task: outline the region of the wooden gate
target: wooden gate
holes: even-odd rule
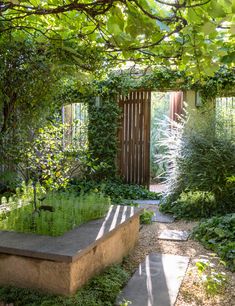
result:
[[[122,110],[122,120],[119,132],[120,149],[119,154],[119,166],[120,174],[124,179],[126,183],[134,183],[146,186],[149,186],[150,172],[150,122],[151,100],[151,91],[132,91],[126,96],[119,96],[119,104]]]

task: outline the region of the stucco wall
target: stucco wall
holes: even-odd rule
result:
[[[187,110],[189,118],[189,119],[186,126],[189,132],[190,131],[196,131],[201,128],[205,128],[205,124],[211,125],[214,120],[215,116],[215,105],[214,100],[208,100],[205,105],[199,106],[197,107],[195,104],[195,95],[196,95],[195,91],[189,90],[191,91],[184,92],[184,100],[187,104]]]

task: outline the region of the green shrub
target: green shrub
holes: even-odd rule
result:
[[[110,267],[100,275],[93,278],[89,283],[79,290],[74,296],[68,297],[64,297],[40,293],[34,290],[27,289],[23,289],[12,287],[0,287],[0,301],[7,303],[14,303],[15,306],[53,306],[62,305],[67,306],[71,305],[84,306],[111,306],[114,304],[115,300],[121,289],[127,281],[130,275],[119,265],[115,265]]]
[[[68,231],[81,224],[91,220],[103,217],[107,211],[110,204],[110,199],[94,192],[84,195],[77,196],[76,194],[65,192],[59,192],[55,193],[48,193],[42,205],[34,212],[29,202],[23,199],[16,201],[10,198],[7,203],[10,207],[10,211],[4,213],[0,225],[0,230],[11,230],[21,232],[31,232],[44,235],[56,236],[61,235],[65,232]]]
[[[154,212],[146,209],[145,208],[143,212],[140,216],[140,223],[143,224],[151,224],[152,222],[152,217],[154,216]]]
[[[231,213],[235,210],[235,184],[234,180],[228,179],[233,177],[235,172],[235,144],[231,139],[226,138],[225,131],[217,134],[214,121],[203,123],[201,127],[196,127],[192,130],[188,127],[186,122],[183,118],[182,121],[174,124],[174,128],[166,133],[163,143],[167,148],[167,153],[165,157],[169,164],[167,176],[167,195],[165,200],[166,206],[162,205],[162,211],[166,211],[174,207],[174,212],[176,211],[178,215],[191,218],[195,215],[196,218],[212,216],[213,215]],[[180,211],[182,207],[182,214]]]
[[[191,191],[187,192],[182,192],[177,200],[160,205],[160,210],[164,212],[173,213],[177,218],[192,219],[197,219],[204,218],[212,216],[216,209],[216,203],[214,195],[211,192],[197,191],[194,192]]]
[[[189,138],[189,142],[184,149],[184,153],[186,157],[179,161],[184,177],[181,177],[182,183],[188,190],[199,190],[213,192],[217,206],[212,208],[215,209],[215,213],[220,212],[231,212],[235,209],[234,202],[234,185],[227,183],[227,178],[233,175],[235,170],[235,145],[230,140],[222,139],[215,139],[209,140],[200,136],[202,135],[197,135],[197,136]]]
[[[235,213],[231,214],[228,214],[224,216],[220,217],[214,217],[205,221],[201,222],[193,231],[192,235],[195,239],[199,241],[207,248],[216,252],[223,260],[227,262],[229,268],[233,271],[235,271],[235,235],[234,237],[235,229]]]

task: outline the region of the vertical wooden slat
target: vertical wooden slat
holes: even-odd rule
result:
[[[133,181],[132,170],[134,165],[133,164],[133,109],[134,105],[133,100],[134,92],[131,92],[130,107],[130,120],[129,125],[130,129],[129,144],[130,148],[129,155],[130,159],[129,170],[129,183],[132,183]]]
[[[124,147],[122,149],[123,153],[122,168],[122,173],[124,177],[125,173],[125,168],[126,152],[126,126],[127,114],[126,110],[127,106],[125,102],[126,97],[123,97],[123,101],[124,105],[123,104],[124,110],[124,119],[123,136],[123,141]]]
[[[131,122],[130,117],[130,104],[131,103],[127,103],[127,119],[126,124],[127,128],[126,141],[126,172],[126,179],[129,184],[129,176],[130,160],[130,145],[129,141],[130,137],[130,126]],[[128,102],[130,101],[130,93],[128,96]]]
[[[137,105],[136,122],[136,134],[137,152],[136,160],[137,164],[137,176],[136,181],[139,185],[140,179],[140,102],[138,98],[139,98],[139,94],[137,93],[136,92],[137,98]]]
[[[146,142],[146,127],[147,129],[146,122],[147,109],[146,100],[146,92],[143,92],[143,102],[142,100],[143,106],[143,131],[142,135],[143,139],[142,138],[143,144],[143,149],[142,147],[143,153],[143,168],[142,181],[142,185],[145,185],[146,175]]]
[[[151,130],[150,132],[151,122],[151,92],[148,91],[147,94],[147,99],[146,104],[147,108],[146,121],[146,160],[146,164],[145,181],[145,186],[149,187],[150,181],[150,138]]]
[[[138,94],[136,91],[135,96],[135,108],[136,106],[135,113],[135,133],[134,137],[135,141],[135,173],[134,171],[135,177],[135,181],[138,182],[138,151],[139,153],[138,146],[138,131],[139,133],[138,124],[138,117],[139,107]]]
[[[135,173],[136,164],[135,141],[135,136],[136,128],[135,121],[136,105],[136,92],[133,92],[133,115],[132,132],[132,160],[133,164],[132,169],[132,179],[135,183],[136,180]]]
[[[149,174],[150,134],[150,99],[151,95],[150,92],[144,91],[131,91],[127,97],[120,96],[119,103],[123,113],[122,120],[122,126],[119,133],[120,152],[119,157],[120,158],[119,165],[120,172],[124,179],[128,183],[135,183],[144,185],[148,185],[150,173]]]
[[[144,110],[143,97],[143,92],[141,92],[139,93],[140,105],[140,159],[139,163],[140,169],[140,177],[139,184],[143,184],[143,119]]]
[[[129,109],[129,123],[128,121],[129,129],[129,134],[128,138],[129,150],[128,158],[129,162],[128,169],[128,183],[131,183],[132,181],[132,93],[133,95],[132,91],[130,94]]]
[[[143,186],[145,182],[146,160],[146,102],[145,98],[146,94],[147,93],[143,92],[143,102],[142,100],[143,106],[143,131],[142,135],[143,139],[142,138],[143,144],[143,149],[142,147],[143,153],[143,167],[142,180],[142,184]]]

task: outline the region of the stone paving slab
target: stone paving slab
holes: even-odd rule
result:
[[[175,221],[175,217],[172,215],[168,214],[164,214],[160,212],[158,206],[160,204],[150,204],[147,203],[143,204],[139,204],[138,207],[141,208],[150,210],[154,212],[154,214],[152,218],[152,222],[167,223],[173,223]]]
[[[189,236],[189,232],[187,231],[170,230],[162,230],[164,231],[160,231],[158,238],[158,239],[165,240],[170,240],[181,241],[185,241],[187,240]]]
[[[174,306],[178,293],[189,263],[189,257],[175,255],[152,253],[146,257],[144,262],[140,264],[133,276],[130,280],[117,299],[116,305],[120,305],[123,300],[130,301],[132,302],[131,306]]]
[[[134,203],[138,204],[138,207],[143,208],[149,209],[153,211],[154,212],[154,216],[152,218],[152,222],[168,223],[172,223],[176,220],[175,219],[172,215],[160,213],[159,208],[160,200],[135,200],[131,202]]]
[[[141,205],[158,205],[160,204],[160,200],[133,200],[130,202],[135,203]]]
[[[172,223],[176,220],[175,219],[172,215],[166,214],[161,213],[158,208],[154,210],[154,215],[152,219],[153,222],[166,223]]]

